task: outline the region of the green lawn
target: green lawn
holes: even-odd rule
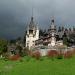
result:
[[[0,60],[0,75],[75,75],[75,57],[74,57],[70,59],[56,59],[52,60],[47,58],[43,58],[45,59],[41,61],[40,60],[30,59],[28,62],[27,60],[24,56],[23,61],[24,62],[16,61],[8,61]]]

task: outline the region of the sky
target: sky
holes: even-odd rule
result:
[[[54,17],[56,26],[60,26],[71,27],[75,26],[75,0],[0,0],[0,38],[13,39],[17,38],[18,37],[23,37],[27,26],[29,23],[32,15],[34,18],[34,20],[37,25],[38,23],[39,28],[48,29],[50,25],[51,21],[51,18]]]

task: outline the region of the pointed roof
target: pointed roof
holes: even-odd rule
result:
[[[53,20],[52,18],[51,23],[54,23],[54,19]]]
[[[51,23],[50,29],[53,29],[51,30],[56,29],[56,27],[54,23],[54,18],[52,18]]]
[[[29,26],[29,29],[33,29],[35,27],[34,18],[32,16],[31,19]]]

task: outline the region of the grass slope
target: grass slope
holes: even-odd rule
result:
[[[25,58],[23,58],[23,62],[17,61],[8,61],[0,60],[0,75],[75,75],[75,56],[74,58],[68,59],[54,59],[53,61],[50,59],[46,58],[45,57],[43,61],[32,59],[31,59],[28,61],[27,62]]]

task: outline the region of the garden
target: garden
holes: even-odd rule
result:
[[[15,61],[5,60],[1,59],[0,62],[0,75],[75,75],[75,57],[74,57],[67,59],[54,59],[56,58],[52,59],[45,57],[43,57],[38,60],[34,59],[36,58],[33,58],[26,56],[24,57],[19,60]]]
[[[9,59],[3,58],[0,59],[0,75],[75,75],[75,59],[74,52],[71,52],[69,51],[64,54],[64,57],[62,53],[62,55],[58,54],[58,52],[51,50],[53,51],[48,51],[48,52],[47,56],[43,57],[41,56],[39,51],[31,52],[30,51],[28,56],[26,56],[22,57],[18,55],[11,56]]]
[[[0,75],[75,75],[75,49],[71,50],[66,50],[68,51],[62,52],[65,50],[60,50],[65,48],[60,47],[59,50],[49,50],[47,53],[47,55],[42,57],[40,51],[36,50],[34,51],[30,50],[30,51],[26,49],[23,50],[20,46],[17,46],[17,50],[19,50],[19,52],[14,54],[15,55],[9,55],[8,51],[7,53],[7,48],[6,44],[7,45],[6,41],[3,41],[3,39],[0,43],[1,43],[0,50]]]

